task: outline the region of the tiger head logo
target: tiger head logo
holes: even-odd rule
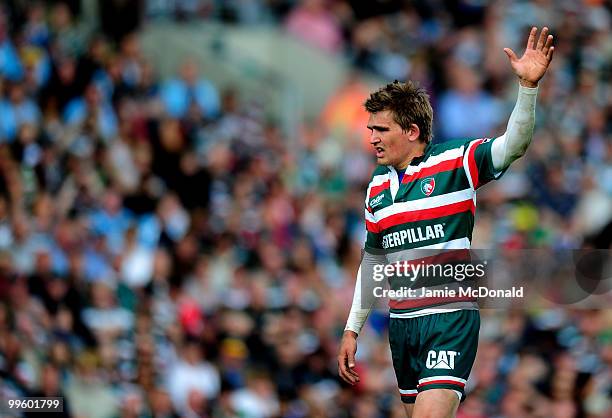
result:
[[[430,196],[433,192],[435,188],[435,180],[433,177],[429,177],[424,179],[421,181],[421,190],[426,196]]]

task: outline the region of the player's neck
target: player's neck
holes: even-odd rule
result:
[[[405,170],[412,161],[413,159],[424,155],[425,149],[427,144],[423,143],[418,143],[411,151],[409,154],[401,163],[394,165],[395,170]]]

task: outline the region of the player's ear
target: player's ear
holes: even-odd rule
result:
[[[420,130],[418,126],[418,125],[414,124],[411,124],[409,129],[406,132],[407,137],[408,135],[408,140],[412,142],[412,141],[416,141],[419,139],[420,135]]]

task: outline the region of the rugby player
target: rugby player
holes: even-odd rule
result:
[[[518,98],[503,135],[493,139],[458,140],[436,144],[431,143],[433,114],[428,95],[412,83],[393,82],[371,94],[365,104],[369,117],[370,142],[374,148],[378,165],[367,190],[365,215],[367,231],[366,248],[382,250],[397,249],[469,249],[474,221],[476,190],[491,180],[498,179],[514,161],[523,155],[532,139],[538,83],[545,73],[553,56],[553,39],[545,26],[538,35],[538,28],[532,27],[525,50],[520,58],[509,48],[503,48],[518,79]],[[395,303],[390,300],[389,341],[401,399],[409,418],[446,418],[455,416],[460,402],[465,398],[464,388],[476,355],[480,318],[476,303],[469,301],[435,304]],[[357,338],[371,308],[361,301],[361,268],[358,273],[353,302],[342,339],[338,357],[339,375],[349,384],[358,383],[359,376],[355,369]]]

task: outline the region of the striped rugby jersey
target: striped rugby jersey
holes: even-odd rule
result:
[[[400,183],[397,171],[391,166],[377,166],[367,189],[365,205],[366,237],[366,250],[385,252],[389,261],[391,254],[397,250],[422,249],[441,250],[469,250],[471,242],[476,204],[476,190],[491,180],[498,179],[505,171],[497,172],[493,166],[491,154],[492,139],[476,139],[472,140],[457,140],[436,144],[428,143],[423,155],[412,160]],[[391,317],[410,317],[456,309],[476,309],[475,299],[455,299],[451,302],[440,298],[411,299],[409,300],[390,300],[389,304]]]

